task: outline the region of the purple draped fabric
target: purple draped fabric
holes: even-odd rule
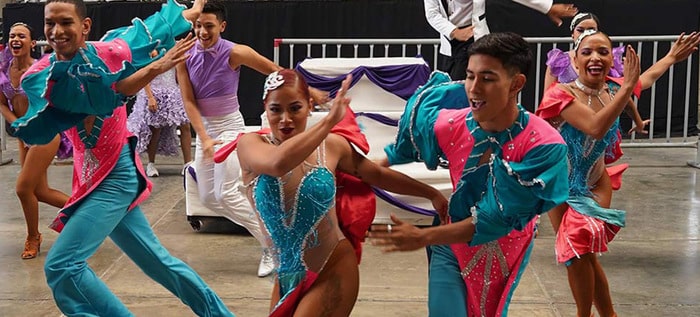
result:
[[[395,197],[387,192],[381,189],[372,186],[373,191],[377,197],[382,199],[392,205],[399,208],[415,213],[427,216],[433,216],[437,215],[437,211],[422,208],[415,206],[409,205],[405,203],[400,201]]]
[[[416,89],[421,85],[426,83],[430,75],[430,68],[424,64],[411,64],[407,65],[396,65],[372,67],[366,66],[360,66],[352,70],[350,73],[353,77],[351,87],[355,85],[364,74],[374,84],[391,93],[405,100],[412,96]],[[335,77],[327,77],[311,73],[299,65],[295,68],[298,73],[302,75],[310,86],[329,93],[333,98],[341,85],[347,74],[343,74]],[[437,215],[435,211],[414,206],[404,203],[386,191],[373,187],[373,191],[377,197],[396,207],[415,213],[427,216],[432,216]],[[398,126],[398,121],[378,113],[358,112],[355,116],[364,116],[388,126]]]
[[[362,75],[366,75],[370,81],[385,90],[405,100],[411,96],[419,86],[426,83],[430,75],[430,68],[425,64],[410,64],[406,65],[394,65],[373,67],[365,66],[360,66],[352,70],[350,73],[353,77],[351,84],[352,87],[359,81]],[[341,85],[347,74],[340,75],[335,77],[327,77],[311,73],[298,64],[295,69],[302,75],[310,86],[320,90],[329,92],[331,97],[334,97]]]
[[[354,114],[356,115],[356,117],[364,116],[373,120],[389,126],[394,126],[394,127],[398,126],[399,121],[388,117],[378,113],[358,112]]]

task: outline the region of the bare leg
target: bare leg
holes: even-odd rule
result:
[[[179,126],[180,132],[180,139],[181,147],[183,155],[183,160],[185,164],[192,161],[192,152],[191,147],[192,140],[190,124],[186,123]]]
[[[18,139],[18,144],[20,167],[24,166],[24,164],[28,149],[26,147],[25,143],[22,141]]]
[[[597,256],[593,255],[592,260],[593,268],[595,276],[595,285],[594,304],[598,312],[601,317],[611,317],[616,316],[613,305],[606,276]]]
[[[39,146],[34,146],[28,149],[24,155],[20,154],[22,158],[23,166],[17,179],[16,186],[16,192],[22,206],[23,211],[27,228],[27,237],[24,250],[21,256],[24,259],[30,259],[36,257],[40,251],[41,237],[38,227],[39,218],[38,207],[38,199],[36,192],[40,184],[47,179],[46,172],[54,157],[60,142],[59,136],[56,136],[53,141],[45,145]]]
[[[147,148],[147,152],[149,163],[153,163],[155,162],[155,158],[158,147],[160,136],[161,128],[159,128],[149,127],[152,133],[150,141]]]
[[[24,160],[25,163],[21,170],[16,183],[16,192],[23,209],[27,226],[29,237],[38,237],[39,233],[38,226],[38,199],[35,193],[42,179],[46,179],[46,170],[51,163],[59,145],[59,138],[57,137],[48,144],[40,146],[34,146],[29,149]]]
[[[591,257],[595,257],[595,254],[588,253],[583,255],[579,258],[574,258],[571,265],[567,267],[568,279],[577,308],[577,317],[587,317],[591,315],[592,302],[593,302],[595,286],[595,274],[591,260]]]
[[[295,312],[294,316],[344,317],[349,316],[353,308],[357,298],[359,287],[359,270],[357,264],[357,260],[351,245],[347,240],[341,240],[315,282],[303,297],[299,303]]]
[[[58,208],[64,207],[69,198],[69,196],[62,192],[58,190],[49,187],[48,182],[47,173],[45,172],[41,177],[37,186],[35,190],[35,194],[39,202],[42,202]]]

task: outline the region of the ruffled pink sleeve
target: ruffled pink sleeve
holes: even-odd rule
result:
[[[538,116],[544,119],[548,119],[558,117],[563,109],[570,105],[573,101],[576,98],[568,92],[563,90],[558,85],[554,85],[547,89],[540,104],[535,113]]]

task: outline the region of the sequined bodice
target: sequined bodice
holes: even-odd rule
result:
[[[317,164],[303,163],[283,177],[274,177],[267,175],[258,175],[252,193],[256,208],[273,242],[279,266],[280,291],[283,296],[302,280],[307,269],[319,273],[338,242],[343,236],[339,229],[333,207],[335,202],[335,179],[333,173],[324,166],[322,157],[323,145],[317,151]]]
[[[604,171],[604,156],[611,145],[619,141],[618,133],[619,129],[619,117],[608,130],[604,137],[600,141],[586,134],[567,123],[563,123],[557,128],[565,141],[568,149],[570,195],[575,196],[591,196],[590,186],[595,183],[600,176]],[[607,85],[607,89],[610,95],[610,100],[612,100],[619,87],[614,81],[608,81]],[[577,90],[571,90],[575,96],[586,95]],[[599,97],[600,102],[604,101]],[[590,95],[589,97],[589,107],[590,105]]]
[[[596,177],[590,177],[594,171],[603,160],[607,147],[617,141],[617,131],[619,128],[619,120],[617,120],[601,140],[597,140],[568,124],[564,123],[559,129],[560,133],[566,142],[568,150],[570,194],[576,196],[583,195],[590,196],[589,180]]]

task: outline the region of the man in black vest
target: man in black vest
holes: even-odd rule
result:
[[[453,80],[461,80],[466,79],[467,49],[474,40],[489,33],[485,12],[486,0],[424,0],[425,13],[428,23],[441,35],[440,58],[437,69],[447,72]],[[511,0],[547,15],[556,25],[561,25],[562,18],[573,17],[579,10],[572,4],[553,4],[553,0]]]

